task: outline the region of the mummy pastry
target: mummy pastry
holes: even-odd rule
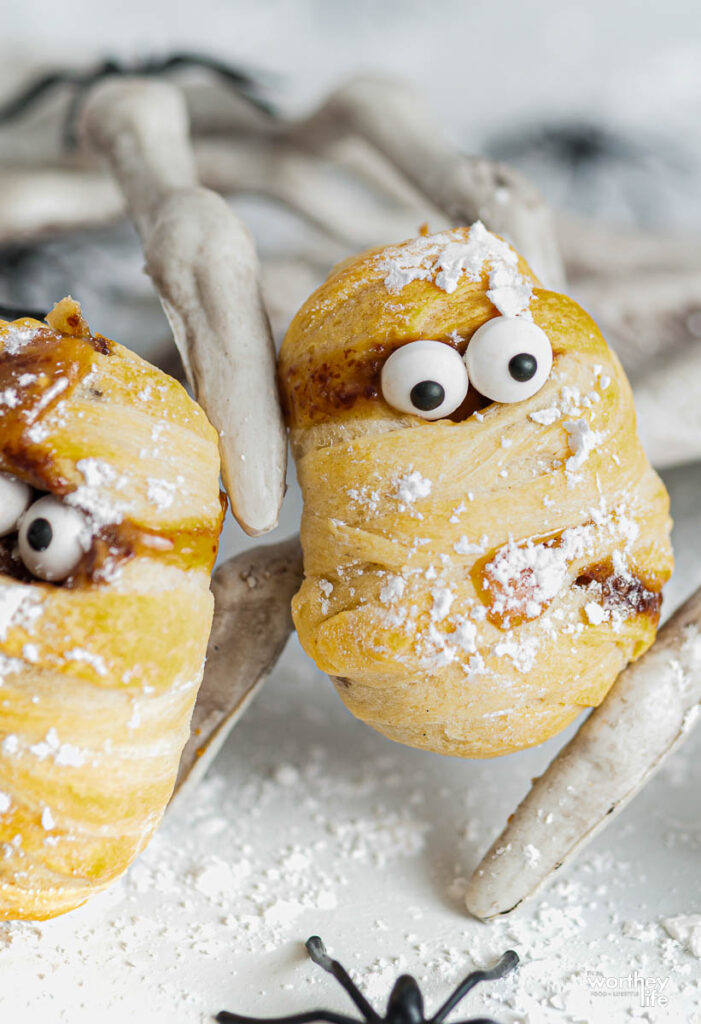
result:
[[[487,758],[539,743],[567,725],[584,708],[600,704],[623,665],[639,656],[655,639],[662,586],[672,570],[667,493],[640,448],[630,388],[617,359],[588,315],[567,296],[544,290],[515,250],[477,224],[367,253],[339,267],[296,315],[282,346],[279,374],[304,501],[302,532],[306,578],[292,605],[295,622],[304,650],[331,676],[349,710],[392,739],[447,754]]]
[[[0,919],[51,917],[77,906],[120,874],[149,840],[169,799],[200,679],[213,610],[209,584],[222,518],[216,432],[180,385],[118,344],[91,333],[76,303],[65,298],[47,318],[48,325],[28,319],[0,325],[0,681]]]

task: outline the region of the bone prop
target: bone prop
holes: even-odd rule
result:
[[[683,349],[655,371],[650,372],[634,391],[640,438],[651,461],[656,467],[669,467],[695,461],[701,453],[701,405],[699,401],[699,383],[701,379],[701,341]]]
[[[289,603],[302,580],[302,557],[298,538],[294,537],[287,541],[247,551],[227,561],[215,573],[212,584],[215,601],[214,619],[208,647],[204,676],[193,715],[190,738],[183,751],[173,799],[194,788],[215,757],[229,732],[244,712],[278,659],[293,628]]]
[[[345,245],[344,251],[337,259],[346,257],[349,251],[386,243],[388,239],[405,237],[415,233],[419,224],[436,213],[427,202],[420,200],[410,203],[383,195],[375,195],[333,162],[297,148],[280,139],[213,140],[205,139],[196,143],[194,149],[199,176],[211,187],[224,194],[231,192],[265,196],[293,210],[313,227]]]
[[[91,92],[84,107],[81,127],[85,138],[107,158],[141,238],[148,272],[154,282],[195,393],[220,435],[223,477],[234,514],[246,532],[256,536],[275,527],[284,493],[286,438],[276,390],[274,346],[259,287],[259,265],[249,233],[220,196],[198,185],[189,141],[186,108],[180,92],[166,83],[135,80],[103,82]]]
[[[590,276],[607,279],[623,276],[634,277],[645,272],[675,274],[695,270],[701,273],[701,248],[698,237],[687,233],[677,235],[638,229],[625,229],[561,213],[556,216],[556,229],[560,248],[570,273],[574,276]]]
[[[331,141],[340,134],[355,133],[370,142],[425,195],[446,213],[453,223],[464,225],[481,218],[491,231],[504,234],[526,258],[547,286],[562,291],[564,273],[550,211],[536,190],[513,169],[484,159],[465,157],[444,137],[433,114],[405,84],[388,79],[364,77],[353,80],[331,95],[315,115],[298,125],[293,134],[295,138],[313,144]]]
[[[649,373],[653,380],[660,368],[669,365],[670,358],[686,347],[690,350],[701,346],[701,269],[691,269],[683,271],[640,272],[632,277],[593,277],[573,280],[571,290],[573,295],[585,309],[592,311],[604,334],[616,350],[631,378],[634,388]],[[690,388],[681,384],[684,378],[680,376],[679,385],[682,394]]]
[[[623,671],[602,704],[593,712],[534,785],[470,879],[466,899],[467,909],[477,917],[485,919],[511,912],[549,880],[553,873],[587,844],[630,801],[660,767],[666,757],[684,741],[697,717],[701,700],[701,588],[664,625],[653,647],[638,661]]]

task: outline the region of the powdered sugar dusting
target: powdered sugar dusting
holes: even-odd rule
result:
[[[566,472],[568,476],[568,482],[573,482],[576,478],[577,471],[584,465],[590,454],[596,447],[602,438],[598,432],[593,431],[585,418],[575,420],[566,421],[562,424],[568,435],[568,444],[572,454],[566,463]]]
[[[103,677],[107,675],[107,669],[103,657],[95,653],[88,650],[75,648],[66,652],[65,656],[66,660],[85,663],[91,666],[97,674]]]
[[[422,476],[419,472],[414,470],[406,473],[397,480],[395,496],[402,504],[413,504],[416,500],[424,498],[430,495],[432,488],[432,481]]]
[[[533,294],[533,283],[521,274],[516,264],[501,261],[495,263],[490,271],[489,280],[488,298],[502,315],[511,317],[520,316],[525,319],[533,319],[529,309]]]
[[[95,528],[107,525],[120,523],[129,510],[129,504],[126,500],[114,498],[114,491],[126,490],[129,480],[103,459],[93,458],[85,458],[77,462],[77,468],[83,476],[85,482],[75,490],[65,496],[64,500],[85,512]]]
[[[539,617],[565,586],[573,582],[569,566],[585,557],[592,557],[600,546],[614,541],[622,546],[622,550],[614,550],[612,557],[612,572],[621,580],[636,583],[630,572],[625,553],[638,537],[638,526],[622,502],[614,515],[608,511],[602,501],[601,507],[590,509],[591,521],[565,530],[557,538],[541,541],[530,538],[521,541],[509,540],[483,568],[483,583],[492,596],[491,609],[507,628],[513,618],[529,620]],[[597,625],[606,620],[612,622],[616,630],[632,611],[622,603],[605,608],[602,604],[601,584],[593,582],[588,590],[599,599],[587,601],[583,610],[589,623]],[[581,631],[582,624],[572,623],[570,628]]]
[[[431,282],[449,294],[455,291],[463,274],[469,281],[479,281],[486,267],[489,271],[489,298],[502,315],[513,316],[527,314],[532,295],[532,283],[518,271],[518,254],[505,242],[489,232],[478,220],[470,228],[467,242],[461,230],[453,230],[418,238],[407,245],[385,249],[379,258],[379,270],[385,275],[384,284],[389,294],[397,294],[410,283],[418,280]]]
[[[61,742],[56,729],[51,726],[44,739],[28,747],[29,753],[41,761],[49,759],[59,766],[80,767],[86,763],[87,757],[87,752],[67,742]],[[16,742],[15,736],[15,743],[7,750],[3,745],[3,753],[14,755],[20,753],[21,749]]]
[[[662,922],[665,929],[672,939],[677,941],[695,957],[701,958],[701,913],[667,918]]]
[[[507,619],[517,616],[529,619],[538,617],[558,593],[568,578],[569,563],[575,558],[581,557],[587,546],[592,546],[593,532],[591,527],[576,527],[564,532],[559,543],[538,543],[530,539],[519,543],[512,540],[504,547],[499,550],[494,558],[485,568],[485,585],[493,594],[492,609],[494,613]]]
[[[27,623],[26,614],[32,604],[36,608],[38,596],[32,587],[16,583],[11,584],[0,584],[0,640],[4,641],[10,628],[15,625]]]
[[[179,475],[175,481],[171,481],[157,478],[148,478],[147,483],[147,492],[148,500],[157,507],[159,511],[164,511],[171,507],[179,488],[183,487],[185,482],[184,477]]]
[[[3,351],[11,355],[16,355],[45,328],[37,327],[22,326],[19,324],[10,323],[5,326],[0,331],[0,343]]]
[[[540,410],[536,410],[528,414],[529,419],[541,425],[548,426],[554,424],[560,417],[561,413],[559,408],[555,404]]]

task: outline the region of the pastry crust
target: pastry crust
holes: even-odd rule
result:
[[[0,577],[0,919],[43,919],[71,910],[119,876],[148,842],[169,800],[201,677],[213,609],[209,581],[222,522],[217,435],[198,406],[176,382],[117,343],[92,335],[76,303],[66,298],[42,323],[28,319],[0,325],[0,468],[76,506],[88,516],[93,543],[75,572],[62,586],[23,579],[6,571]]]
[[[668,495],[639,445],[631,390],[619,362],[588,315],[569,297],[542,289],[527,265],[510,250],[501,264],[489,254],[506,245],[477,225],[366,253],[336,269],[294,318],[281,349],[279,375],[304,502],[302,531],[306,578],[293,603],[293,615],[303,649],[333,678],[342,699],[352,712],[393,740],[455,756],[493,757],[539,743],[566,726],[583,708],[600,704],[621,669],[653,643],[659,614],[660,590],[672,570]],[[472,389],[454,417],[431,422],[393,410],[382,397],[379,372],[396,347],[421,338],[442,341],[464,353],[475,330],[499,312],[512,312],[516,296],[552,343],[554,362],[548,381],[532,398],[513,404],[490,403]],[[486,256],[457,267],[452,257],[469,246]]]

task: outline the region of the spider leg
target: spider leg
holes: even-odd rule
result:
[[[467,1020],[455,1022],[455,1024],[499,1024],[492,1018],[485,1018],[482,1017],[478,1018],[471,1018]]]
[[[235,1014],[225,1010],[219,1012],[214,1019],[221,1024],[313,1024],[313,1022],[322,1022],[322,1024],[359,1024],[354,1019],[332,1011],[320,1010],[315,1010],[278,1018],[256,1018],[244,1015]]]
[[[519,964],[519,958],[516,952],[508,949],[493,968],[474,971],[463,980],[448,999],[427,1024],[440,1024],[461,1000],[478,984],[484,981],[495,980],[505,977],[509,973]],[[485,1022],[474,1021],[469,1024],[485,1024]],[[468,1024],[468,1022],[460,1022],[460,1024]]]
[[[201,67],[212,71],[234,82],[238,85],[250,88],[255,88],[257,83],[250,75],[243,71],[211,56],[184,51],[178,51],[158,61],[154,61],[149,69],[155,72],[163,72],[182,67]]]
[[[101,79],[110,75],[155,77],[180,68],[195,66],[210,70],[230,84],[244,100],[268,115],[277,116],[273,106],[257,94],[257,83],[250,75],[217,59],[184,52],[156,60],[146,60],[131,67],[125,67],[109,59],[85,76],[56,76],[58,81],[69,82],[77,87],[68,107],[64,122],[63,135],[64,146],[69,150],[76,148],[78,142],[76,129],[79,114],[87,89]],[[0,120],[2,120],[2,111],[0,107]]]
[[[343,966],[337,961],[328,956],[324,943],[319,936],[311,936],[305,944],[308,953],[313,962],[329,973],[334,976],[348,994],[362,1014],[366,1021],[379,1024],[381,1018],[369,1003],[365,997],[352,980]]]
[[[65,71],[55,71],[44,74],[22,89],[13,97],[0,106],[0,123],[10,122],[28,110],[47,93],[62,85],[75,86],[80,94],[85,88],[104,75],[117,72],[120,68],[114,61],[108,59],[90,71],[78,74]],[[66,122],[66,126],[72,126],[77,105],[75,96],[69,105],[69,112]],[[66,130],[64,130],[64,142],[67,136]]]
[[[259,83],[247,73],[235,67],[213,57],[186,52],[179,52],[139,70],[138,73],[157,74],[188,67],[199,67],[210,71],[230,84],[249,102],[268,115],[276,116],[276,111],[273,105],[258,95]]]
[[[0,106],[0,122],[6,122],[11,121],[29,109],[45,94],[51,91],[58,86],[65,84],[75,84],[77,77],[69,72],[50,72],[38,78],[22,89],[14,96]]]

